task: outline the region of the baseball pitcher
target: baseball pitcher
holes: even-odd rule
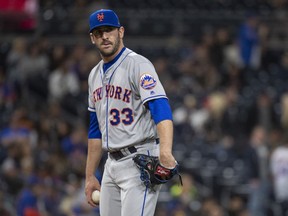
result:
[[[161,185],[169,180],[178,173],[178,165],[172,154],[173,126],[171,109],[167,97],[153,65],[148,59],[136,53],[124,46],[123,40],[124,36],[124,29],[114,11],[106,9],[102,9],[90,14],[90,36],[91,40],[103,59],[91,70],[88,81],[89,87],[89,99],[90,122],[88,140],[88,150],[86,170],[85,192],[88,203],[92,206],[96,206],[91,197],[93,190],[100,190],[100,199],[99,206],[101,216],[150,216],[154,215],[158,196]],[[94,174],[99,164],[103,150],[108,151],[108,157],[104,169],[101,185]]]

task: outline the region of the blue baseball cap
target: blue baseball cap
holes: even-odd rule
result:
[[[95,28],[102,26],[106,26],[121,27],[118,17],[114,11],[107,9],[101,9],[91,14],[90,17],[89,21],[90,27],[90,31],[88,32],[92,32]]]

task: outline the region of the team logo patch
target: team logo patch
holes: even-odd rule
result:
[[[98,15],[97,13],[97,18],[99,22],[102,22],[104,19],[104,13],[99,13]]]
[[[146,74],[142,75],[140,79],[140,83],[141,87],[145,89],[145,90],[149,90],[155,87],[157,82],[156,81],[150,74]]]

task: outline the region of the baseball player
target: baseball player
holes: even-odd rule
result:
[[[149,60],[124,46],[123,42],[124,34],[124,29],[114,11],[106,9],[102,9],[90,14],[90,35],[91,41],[95,46],[103,59],[92,69],[88,79],[89,89],[89,97],[90,125],[88,139],[88,150],[86,170],[85,192],[88,203],[92,206],[97,206],[91,199],[91,195],[94,190],[100,190],[100,202],[99,206],[101,216],[150,216],[154,215],[158,196],[161,185],[156,185],[153,190],[142,182],[139,170],[133,161],[133,157],[137,154],[143,154],[159,157],[160,164],[167,169],[174,168],[177,164],[172,154],[173,126],[171,109],[167,97],[153,65]],[[105,165],[101,185],[94,175],[102,155],[102,150],[108,151],[108,156]],[[161,170],[160,175],[166,172]]]

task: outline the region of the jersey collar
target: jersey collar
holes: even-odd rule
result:
[[[109,62],[103,64],[103,68],[104,74],[110,67],[111,66],[119,59],[119,58],[124,51],[125,51],[126,47],[123,47],[122,49],[114,59]]]

